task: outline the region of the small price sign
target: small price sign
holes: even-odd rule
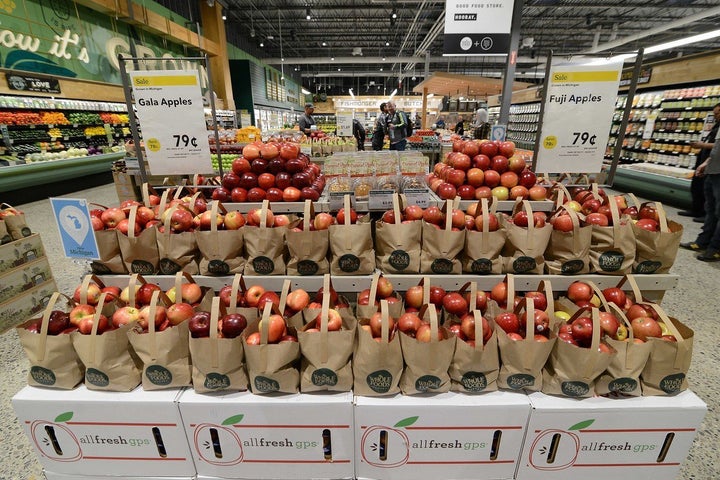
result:
[[[414,188],[412,189],[405,189],[403,192],[407,200],[408,204],[414,204],[419,206],[422,208],[426,208],[430,206],[430,194],[429,189],[425,188]]]
[[[354,191],[347,191],[345,192],[329,192],[328,199],[329,207],[330,211],[338,211],[339,209],[344,207],[344,196],[349,195],[350,197],[351,207],[355,208],[356,203]]]
[[[393,208],[393,196],[394,192],[391,190],[370,190],[368,200],[368,210],[387,210]]]

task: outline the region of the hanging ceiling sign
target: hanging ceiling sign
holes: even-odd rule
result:
[[[581,58],[554,62],[546,79],[546,97],[542,119],[540,119],[541,133],[537,152],[535,172],[564,173],[592,173],[601,171],[606,147],[608,140],[623,63],[619,61],[608,62],[595,59]]]
[[[446,0],[445,26],[443,56],[508,54],[509,49],[514,0]]]
[[[135,71],[129,72],[137,112],[150,171],[154,175],[176,175],[200,173],[212,171],[211,158],[199,76],[197,71],[176,71]]]

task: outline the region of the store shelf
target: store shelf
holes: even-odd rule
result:
[[[650,198],[681,208],[689,208],[692,203],[690,191],[690,179],[652,172],[639,170],[637,165],[649,165],[645,163],[632,165],[623,165],[618,167],[615,173],[613,188],[625,192],[633,192],[639,196]],[[677,167],[666,167],[655,165],[654,167],[660,171],[665,168],[667,172],[674,172]],[[691,170],[683,169],[689,172]]]

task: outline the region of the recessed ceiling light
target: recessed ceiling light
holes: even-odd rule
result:
[[[327,43],[323,41],[322,44],[322,46],[327,46]]]
[[[390,43],[386,41],[385,44],[385,46],[390,46]]]

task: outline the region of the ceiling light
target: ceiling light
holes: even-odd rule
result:
[[[261,48],[264,47],[264,43],[262,42],[260,42],[260,46]]]
[[[395,95],[397,93],[397,89],[394,89],[392,93],[391,93],[389,98],[392,99]]]
[[[286,60],[283,58],[281,58],[281,61],[283,62]]]
[[[434,97],[434,93],[429,93],[427,96],[427,98],[431,98]]]
[[[676,47],[707,40],[720,36],[720,30],[715,30],[700,34],[652,46],[645,49],[644,53],[653,53],[674,48]]]
[[[338,68],[338,72],[341,71],[341,68]]]
[[[393,9],[391,14],[391,18],[394,19],[398,18],[397,17],[397,13],[396,9]]]
[[[331,61],[334,61],[336,59],[333,57],[331,57]]]
[[[222,18],[223,21],[227,20],[227,18],[226,14],[223,13]]]
[[[311,13],[309,8],[307,9],[306,10],[306,20],[310,20],[311,18]]]
[[[390,46],[390,43],[386,41],[385,44],[385,46]]]
[[[301,89],[302,94],[306,95],[310,95],[312,93],[306,89],[304,87],[302,88]]]
[[[350,88],[349,91],[350,96],[353,98],[355,98],[354,91],[353,93],[353,88]]]
[[[383,71],[383,69],[381,66],[379,70],[382,71]]]
[[[382,61],[386,61],[386,57],[382,57]]]
[[[327,43],[323,41],[322,44],[322,46],[327,46]]]
[[[251,37],[255,37],[256,35],[256,33],[254,29],[255,28],[251,29],[250,34]]]

